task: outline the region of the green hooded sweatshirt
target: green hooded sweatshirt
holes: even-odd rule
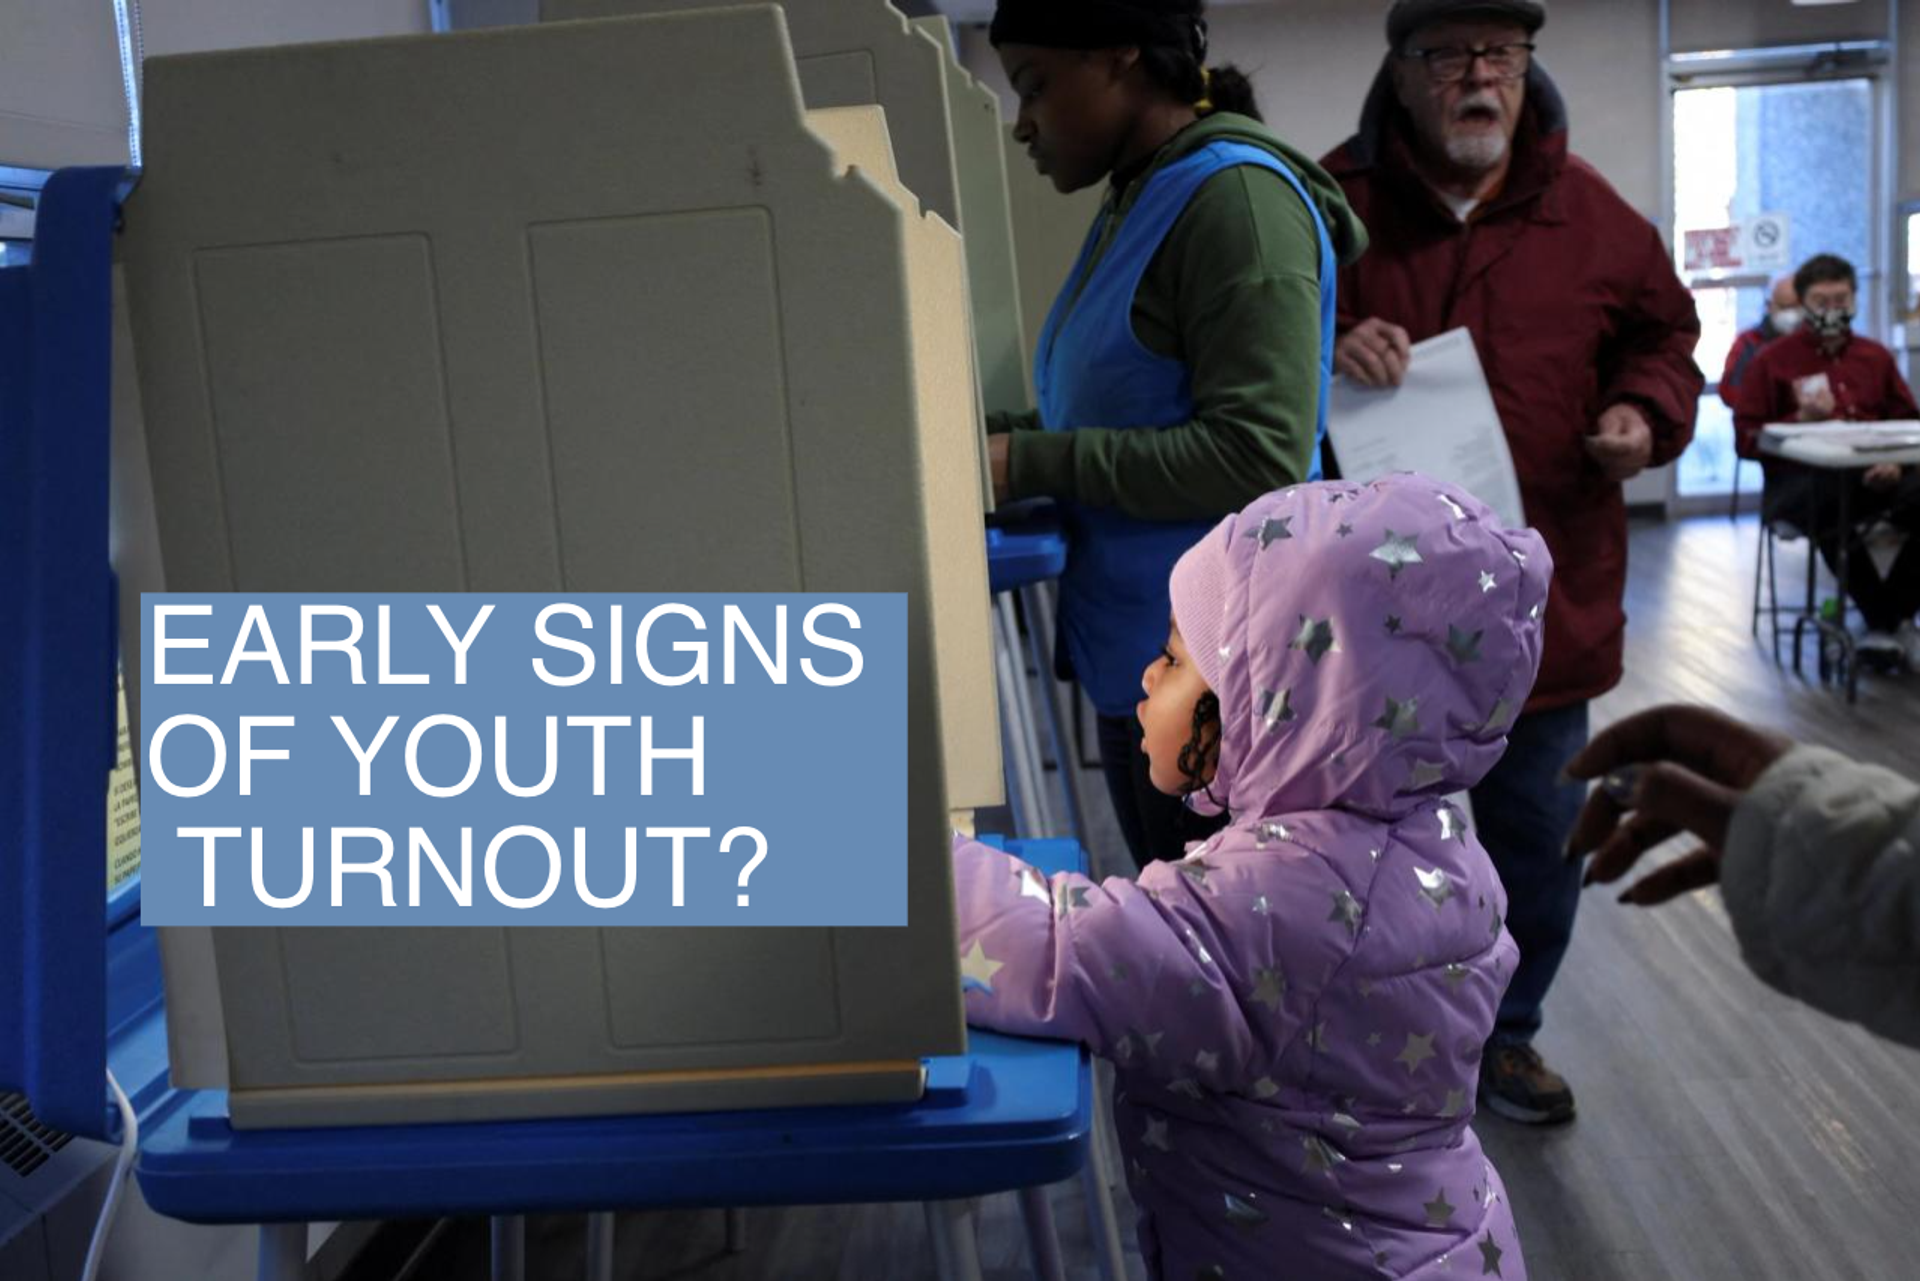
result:
[[[1088,426],[1065,432],[1044,432],[1037,413],[990,415],[989,433],[1011,433],[1008,480],[1014,500],[1049,497],[1118,509],[1137,518],[1172,521],[1226,515],[1265,493],[1305,479],[1316,443],[1321,352],[1319,246],[1314,223],[1298,194],[1277,174],[1256,166],[1237,166],[1214,175],[1201,186],[1156,253],[1134,299],[1134,333],[1150,352],[1182,362],[1190,371],[1194,418],[1159,430],[1119,430]],[[1342,266],[1356,260],[1366,249],[1368,235],[1335,182],[1315,162],[1248,117],[1222,112],[1204,117],[1175,136],[1145,166],[1116,178],[1100,213],[1099,241],[1089,265],[1098,263],[1151,177],[1161,168],[1219,139],[1250,143],[1271,152],[1296,174],[1314,198]]]

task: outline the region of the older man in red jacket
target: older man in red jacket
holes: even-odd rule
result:
[[[1339,277],[1339,370],[1365,385],[1395,385],[1405,374],[1410,344],[1464,325],[1473,334],[1510,444],[1528,519],[1544,535],[1556,561],[1543,665],[1533,698],[1513,727],[1507,756],[1472,795],[1481,837],[1510,892],[1509,926],[1522,952],[1482,1066],[1481,1101],[1512,1120],[1544,1124],[1573,1118],[1573,1092],[1532,1047],[1545,996],[1571,937],[1582,877],[1563,852],[1584,793],[1560,772],[1588,739],[1588,703],[1621,679],[1627,539],[1622,482],[1678,456],[1690,441],[1704,380],[1692,357],[1701,326],[1656,228],[1627,204],[1592,167],[1570,154],[1565,103],[1532,54],[1547,11],[1533,0],[1398,0],[1388,16],[1390,52],[1365,108],[1359,133],[1324,162],[1372,233],[1373,250]]]

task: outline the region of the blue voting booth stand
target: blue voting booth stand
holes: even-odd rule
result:
[[[0,1090],[21,1089],[42,1122],[72,1134],[116,1142],[121,1135],[105,1082],[111,1064],[141,1122],[137,1180],[150,1207],[198,1223],[301,1223],[320,1220],[686,1206],[921,1201],[933,1203],[1060,1182],[1085,1164],[1093,1110],[1090,1064],[1080,1047],[973,1032],[970,1054],[929,1061],[927,1094],[913,1105],[296,1131],[234,1131],[223,1092],[168,1088],[164,1001],[155,936],[138,921],[138,883],[106,898],[106,794],[115,748],[116,595],[109,560],[111,252],[125,172],[85,168],[54,174],[41,196],[31,264],[0,271],[0,599],[8,603],[0,638]],[[1062,839],[1005,845],[1049,872],[1083,867],[1081,847]],[[287,1255],[289,1275],[304,1265],[304,1232]],[[973,1270],[942,1257],[941,1275],[974,1276]],[[277,1274],[263,1245],[262,1274]],[[1057,1274],[1057,1253],[1040,1271]]]

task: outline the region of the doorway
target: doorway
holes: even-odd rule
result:
[[[1760,481],[1758,464],[1739,460],[1733,450],[1732,412],[1719,395],[1721,376],[1738,335],[1762,322],[1772,281],[1818,253],[1836,253],[1854,264],[1860,276],[1861,331],[1870,335],[1885,333],[1879,226],[1884,123],[1880,79],[1873,73],[1809,75],[1802,69],[1676,77],[1672,98],[1674,240],[1677,257],[1700,314],[1704,333],[1695,357],[1708,378],[1694,442],[1676,468],[1677,512],[1725,508],[1736,495],[1756,503]],[[1716,253],[1718,233],[1733,233],[1732,253]]]

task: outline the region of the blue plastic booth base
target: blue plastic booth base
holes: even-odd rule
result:
[[[991,592],[998,594],[1058,578],[1064,570],[1067,551],[1064,536],[1055,530],[1032,530],[989,528],[986,532]]]
[[[972,1031],[967,1055],[929,1060],[929,1090],[916,1104],[329,1130],[235,1131],[228,1122],[225,1093],[200,1091],[143,1135],[137,1175],[148,1204],[163,1214],[197,1223],[233,1223],[609,1210],[621,1208],[948,1200],[1054,1183],[1072,1177],[1085,1162],[1092,1115],[1091,1062],[1079,1046]],[[1084,866],[1081,849],[1072,841],[1005,842],[1003,846],[1049,872]]]

